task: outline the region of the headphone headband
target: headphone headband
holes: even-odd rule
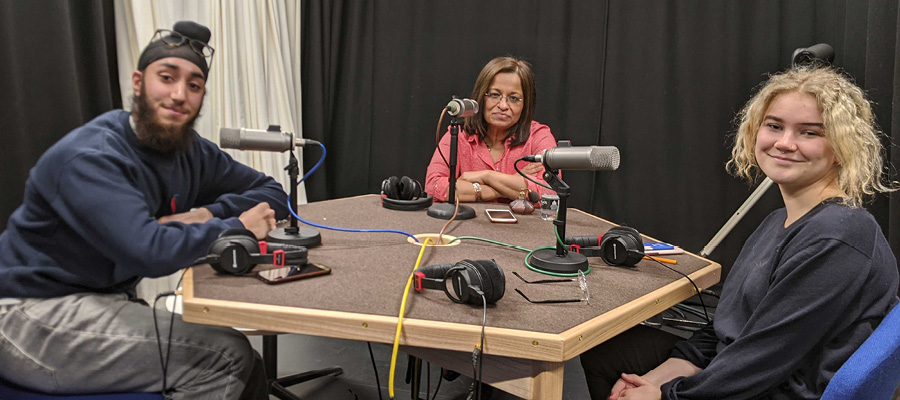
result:
[[[398,179],[395,175],[383,180],[381,190],[382,206],[388,209],[404,211],[414,211],[427,208],[433,204],[433,196],[427,193],[419,182],[406,176]]]
[[[498,301],[503,295],[505,291],[505,277],[501,268],[492,260],[463,260],[454,264],[440,264],[423,267],[414,273],[415,290],[420,291],[427,289],[442,290],[454,302],[475,305],[482,305],[482,298],[489,304]],[[451,293],[450,284],[452,284],[452,295]]]
[[[307,247],[276,243],[269,243],[265,241],[257,241],[252,232],[242,228],[234,228],[223,231],[215,241],[210,245],[207,256],[197,260],[193,265],[209,263],[217,272],[238,275],[242,275],[249,272],[258,264],[272,264],[277,266],[294,265],[303,265],[307,263]]]

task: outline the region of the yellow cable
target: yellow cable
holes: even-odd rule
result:
[[[418,269],[424,253],[425,249],[431,241],[431,238],[427,238],[421,245],[421,249],[415,264],[413,271],[410,275],[407,282],[402,299],[401,306],[398,318],[398,322],[394,340],[390,366],[389,381],[389,396],[392,400],[394,397],[394,380],[395,376],[396,360],[399,347],[399,341],[402,328],[402,322],[404,314],[406,302],[413,280],[414,272]]]

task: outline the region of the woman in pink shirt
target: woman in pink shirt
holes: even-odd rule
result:
[[[525,189],[541,194],[554,192],[525,179],[515,171],[514,164],[517,159],[525,155],[538,154],[545,150],[556,146],[556,141],[548,126],[532,120],[535,108],[536,98],[534,75],[530,63],[511,57],[497,57],[488,62],[479,74],[471,96],[479,103],[479,112],[467,118],[459,134],[456,191],[461,202],[485,201],[496,202],[508,202],[519,197],[521,191]],[[436,149],[427,170],[425,188],[438,201],[448,201],[449,167]],[[519,169],[537,181],[546,184],[542,177],[545,168],[539,163],[522,162],[518,163]],[[450,133],[444,135],[438,145],[445,156],[450,156]]]

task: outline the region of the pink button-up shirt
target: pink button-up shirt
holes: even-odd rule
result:
[[[475,134],[470,135],[461,130],[459,134],[457,165],[457,178],[463,173],[468,171],[493,170],[507,174],[517,174],[513,165],[518,158],[528,155],[539,154],[544,150],[556,147],[556,141],[548,126],[532,120],[529,139],[523,144],[515,147],[510,147],[509,138],[504,144],[505,149],[499,159],[495,162],[483,141]],[[449,181],[449,169],[436,149],[427,170],[425,188],[428,193],[433,195],[436,201],[447,201]],[[444,155],[449,161],[450,151],[450,135],[448,130],[439,143],[440,148]],[[526,181],[527,188],[540,194],[556,193],[527,180]],[[542,177],[544,168],[538,172],[529,176],[539,182],[546,184]],[[521,161],[519,165],[520,170],[529,164]],[[510,200],[501,198],[500,201],[509,202]]]

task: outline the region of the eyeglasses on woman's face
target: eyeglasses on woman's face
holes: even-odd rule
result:
[[[505,96],[498,92],[486,92],[485,95],[485,99],[487,103],[494,104],[501,102],[504,98],[508,105],[518,106],[523,103],[523,98],[513,95]]]

